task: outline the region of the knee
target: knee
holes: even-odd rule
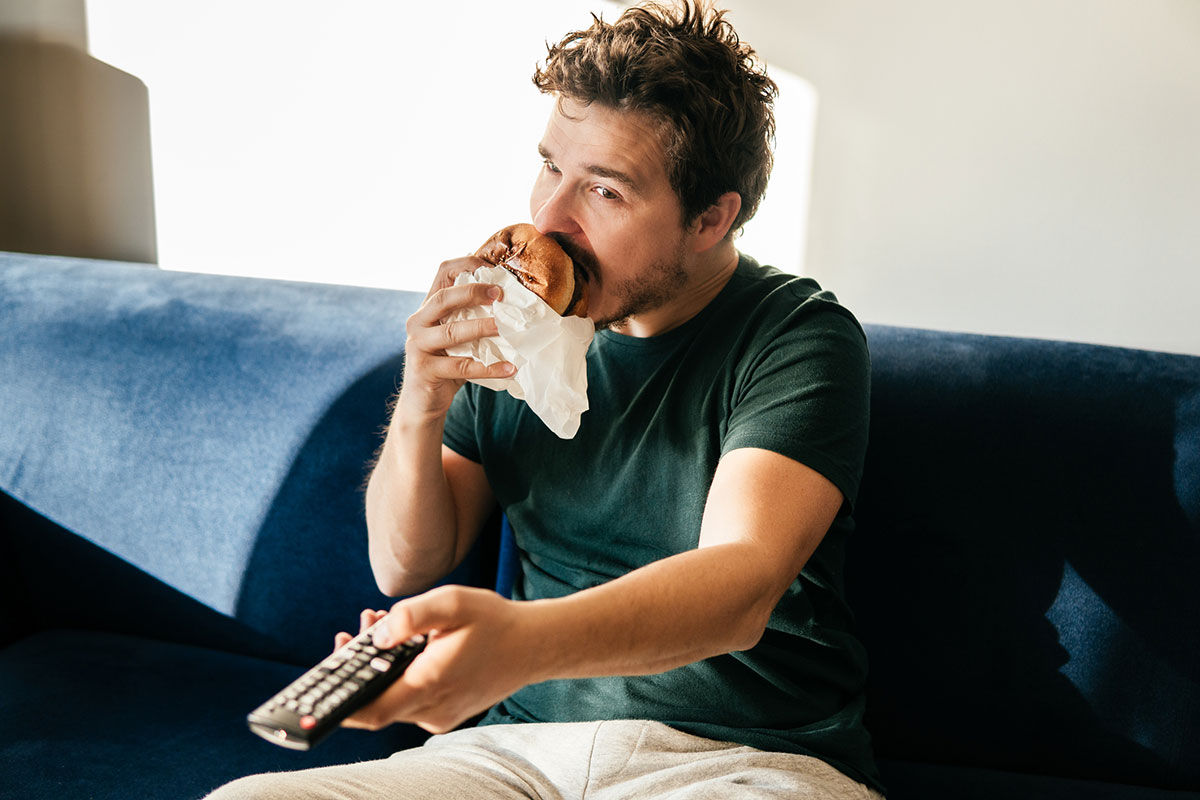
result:
[[[278,780],[279,776],[268,774],[261,774],[243,777],[226,784],[220,787],[208,795],[203,800],[282,800],[293,797],[283,790],[282,782]]]

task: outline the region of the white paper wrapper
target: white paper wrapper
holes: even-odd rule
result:
[[[570,440],[578,431],[581,415],[588,408],[586,354],[594,334],[594,324],[586,318],[561,316],[535,294],[522,285],[512,273],[500,267],[488,266],[457,276],[454,284],[483,283],[499,285],[503,290],[503,297],[489,306],[474,307],[454,314],[452,320],[495,317],[500,335],[447,349],[450,355],[472,357],[486,365],[502,361],[512,362],[518,368],[513,378],[473,380],[477,384],[496,391],[506,390],[514,397],[527,403],[532,411],[559,437]]]

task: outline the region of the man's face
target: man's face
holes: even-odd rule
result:
[[[531,215],[536,229],[557,239],[588,275],[589,316],[600,327],[612,327],[628,317],[662,307],[686,283],[687,235],[682,222],[682,206],[670,186],[666,171],[666,157],[653,124],[647,117],[598,105],[586,106],[564,99],[552,114],[538,149],[544,160],[531,194]]]

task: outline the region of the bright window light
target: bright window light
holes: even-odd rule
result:
[[[614,20],[621,6],[600,0],[527,0],[515,5],[473,0],[452,4],[415,4],[368,0],[347,4],[218,0],[202,4],[161,3],[154,0],[87,0],[89,50],[94,57],[139,77],[148,85],[159,262],[166,269],[425,290],[440,261],[470,252],[497,227],[529,218],[528,193],[540,160],[535,150],[551,108],[529,81],[536,63],[565,32],[590,25],[590,11]],[[765,201],[738,245],[760,260],[794,272],[802,270],[816,95],[804,81],[777,68],[769,71],[779,84],[777,165]]]

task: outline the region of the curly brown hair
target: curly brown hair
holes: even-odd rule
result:
[[[741,42],[725,15],[700,0],[686,0],[675,8],[652,2],[626,9],[613,24],[595,15],[590,28],[569,33],[556,45],[548,46],[548,56],[532,77],[540,91],[587,105],[595,102],[617,110],[639,112],[656,121],[661,132],[670,183],[683,207],[685,225],[691,223],[729,190],[741,195],[741,209],[730,230],[737,231],[754,215],[766,188],[772,166],[775,129],[773,103],[778,91],[751,47]]]

